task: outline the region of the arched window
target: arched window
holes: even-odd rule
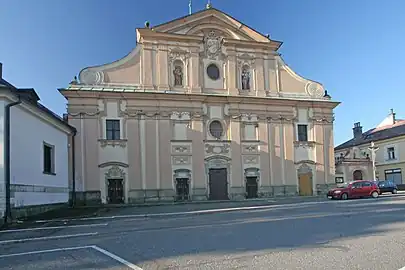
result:
[[[174,68],[173,69],[173,85],[178,87],[182,87],[184,82],[183,83],[184,77],[183,68],[183,64],[180,60],[176,60],[173,64]]]
[[[362,175],[362,171],[358,170],[355,170],[353,173],[353,180],[361,180],[363,179]]]
[[[210,133],[214,138],[219,139],[222,137],[223,133],[223,127],[221,122],[217,120],[215,120],[210,123],[209,128]]]
[[[242,90],[250,90],[251,88],[250,82],[251,76],[250,67],[248,65],[244,65],[242,68],[241,75],[241,82]]]

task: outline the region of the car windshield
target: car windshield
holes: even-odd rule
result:
[[[341,188],[345,188],[349,186],[351,184],[349,183],[341,183],[336,185],[338,186],[336,187]]]

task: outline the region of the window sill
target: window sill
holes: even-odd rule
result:
[[[297,147],[314,147],[316,143],[313,141],[294,141],[294,146]]]
[[[97,140],[99,141],[101,147],[111,146],[116,147],[114,146],[126,147],[127,141],[127,139],[112,140],[102,139]]]
[[[50,175],[56,175],[56,173],[52,172],[47,172],[43,171],[43,174]]]

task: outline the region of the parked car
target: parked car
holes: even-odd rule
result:
[[[388,193],[396,194],[398,190],[398,188],[396,184],[392,181],[386,180],[384,181],[378,181],[378,183],[377,184],[380,190],[380,194],[390,192]]]
[[[373,181],[363,180],[359,180],[348,183],[339,184],[337,188],[329,190],[327,194],[327,198],[332,199],[340,199],[345,200],[351,198],[358,198],[369,197],[378,198],[380,191],[378,185]]]

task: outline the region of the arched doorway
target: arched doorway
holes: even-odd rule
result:
[[[353,180],[363,180],[363,178],[362,171],[360,170],[355,170],[353,173]]]

